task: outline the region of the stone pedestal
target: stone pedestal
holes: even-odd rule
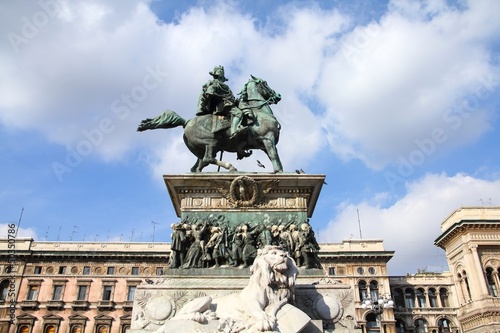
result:
[[[210,221],[229,230],[245,224],[250,227],[280,225],[288,227],[293,224],[298,227],[307,222],[312,215],[324,181],[325,175],[249,173],[195,173],[182,175],[165,175],[164,179],[177,215],[183,223],[194,224],[203,221]],[[231,330],[222,330],[215,321],[208,321],[202,324],[192,321],[176,321],[174,317],[184,305],[193,300],[210,298],[216,300],[242,291],[249,282],[251,274],[249,268],[229,267],[208,268],[169,269],[161,279],[151,280],[146,284],[138,286],[135,296],[130,333],[150,333],[160,329],[161,332],[231,332]],[[339,333],[360,332],[355,326],[354,291],[347,285],[326,276],[322,269],[308,269],[300,268],[293,296],[276,314],[278,331],[290,333],[298,332],[313,333],[334,331]]]
[[[190,219],[202,219],[209,216],[213,218],[225,218],[232,226],[244,222],[248,223],[252,226],[261,223],[294,223],[298,225],[312,216],[318,197],[325,179],[325,175],[249,173],[197,173],[182,175],[165,175],[164,179],[177,215],[183,220]]]
[[[132,316],[132,326],[128,333],[151,333],[163,326],[170,319],[188,302],[198,297],[209,296],[215,299],[231,294],[240,292],[248,283],[250,272],[248,268],[243,269],[233,268],[223,268],[221,269],[203,269],[171,270],[161,279],[150,281],[152,283],[139,285],[136,291]],[[325,276],[321,270],[313,269],[300,269],[297,282],[293,304],[311,319],[309,323],[298,332],[323,332],[323,326],[326,332],[345,333],[361,332],[355,326],[354,291],[347,285]],[[167,332],[179,332],[178,325],[184,328],[183,332],[204,332],[211,333],[216,332],[217,322],[202,324],[190,322],[190,330],[186,325],[186,321],[181,323],[172,321]],[[301,325],[288,319],[290,326]],[[284,329],[279,332],[292,332]]]

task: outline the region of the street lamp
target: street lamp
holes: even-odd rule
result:
[[[383,296],[383,297],[377,300],[366,299],[363,301],[362,308],[365,309],[369,309],[376,315],[377,323],[380,329],[380,333],[384,333],[383,328],[381,322],[381,315],[384,311],[386,309],[393,308],[394,306],[394,302],[389,297]]]

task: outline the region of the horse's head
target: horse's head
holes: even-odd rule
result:
[[[281,95],[270,88],[266,81],[251,75],[251,78],[242,90],[241,95],[243,100],[257,100],[264,101],[270,104],[274,104],[278,103],[281,99]]]

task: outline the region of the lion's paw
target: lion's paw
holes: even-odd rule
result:
[[[262,332],[269,331],[273,331],[275,325],[276,319],[273,317],[269,316],[266,314],[255,323],[254,327],[258,330]]]
[[[195,312],[194,314],[193,312],[193,317],[190,319],[192,320],[199,323],[203,323],[207,322],[205,315],[199,312]]]

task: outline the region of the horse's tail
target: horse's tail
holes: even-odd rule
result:
[[[150,129],[166,128],[164,129],[174,128],[180,126],[185,126],[187,121],[175,112],[170,110],[167,110],[160,115],[154,118],[149,118],[142,121],[138,127],[137,131],[144,131]]]

